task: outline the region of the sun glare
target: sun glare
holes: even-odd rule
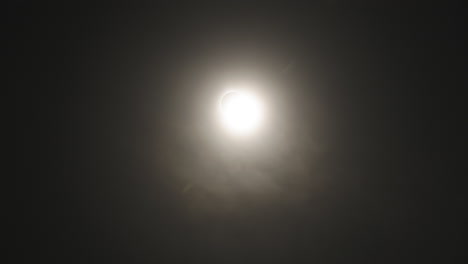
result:
[[[246,92],[237,90],[231,90],[223,94],[220,101],[219,108],[223,124],[232,132],[239,134],[244,134],[252,132],[256,128],[258,127],[262,117],[262,111],[260,103],[255,96]]]

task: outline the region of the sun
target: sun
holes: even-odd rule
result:
[[[219,107],[222,122],[229,131],[238,134],[247,134],[253,131],[258,127],[263,116],[263,113],[260,101],[253,95],[245,91],[237,90],[230,90],[222,95],[220,100]]]

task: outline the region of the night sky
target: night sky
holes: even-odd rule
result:
[[[456,116],[462,114],[461,91],[467,88],[464,49],[461,5],[413,5],[392,3],[367,5],[334,0],[307,3],[231,2],[222,3],[151,1],[146,3],[106,4],[76,2],[10,1],[6,10],[8,19],[7,78],[16,95],[15,105],[16,183],[14,199],[8,200],[15,208],[13,263],[158,263],[419,263],[423,262],[452,263],[464,255],[462,230],[465,223],[462,186],[451,179],[465,177],[456,168],[459,162],[449,156],[461,149],[458,129],[467,119]],[[268,107],[268,114],[258,131],[242,139],[229,135],[216,122],[214,104],[228,82],[254,82],[256,91]]]

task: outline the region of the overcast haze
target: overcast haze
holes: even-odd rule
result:
[[[452,102],[446,87],[467,87],[459,79],[464,63],[460,6],[427,7],[392,4],[380,5],[351,4],[346,1],[319,1],[310,4],[234,3],[147,4],[143,5],[49,4],[41,2],[15,1],[8,9],[8,25],[11,29],[12,78],[16,94],[18,169],[27,176],[16,176],[19,184],[15,202],[20,210],[15,242],[18,252],[15,263],[29,263],[44,260],[49,263],[415,263],[436,258],[447,264],[461,256],[462,199],[460,193],[442,187],[441,180],[457,172],[447,159],[453,127],[448,125],[461,105]],[[217,114],[217,104],[227,85],[247,82],[265,105],[265,118],[256,131],[244,137],[229,134],[220,124]]]

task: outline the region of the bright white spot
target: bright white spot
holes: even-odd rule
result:
[[[232,132],[239,134],[245,134],[253,131],[260,123],[262,116],[262,110],[259,101],[252,95],[246,92],[233,90],[224,94],[221,98],[219,107],[220,107],[221,118],[224,125]]]

